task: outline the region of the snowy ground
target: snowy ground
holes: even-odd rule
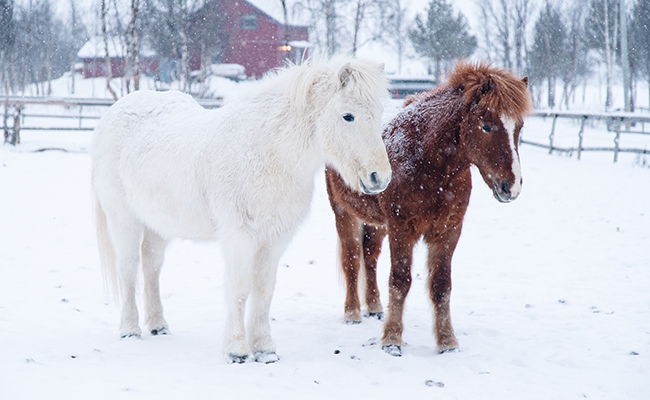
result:
[[[380,349],[381,321],[367,320],[355,327],[342,324],[343,292],[336,264],[336,235],[322,176],[318,176],[312,212],[281,261],[276,292],[271,311],[273,332],[281,359],[277,364],[227,365],[221,354],[222,329],[226,313],[223,301],[222,259],[216,245],[179,241],[170,246],[162,278],[162,296],[173,335],[158,337],[144,335],[142,340],[119,340],[117,333],[119,311],[104,295],[90,214],[88,133],[25,132],[19,148],[0,147],[0,399],[196,399],[200,398],[337,399],[381,398],[494,399],[650,399],[650,169],[638,166],[643,159],[626,154],[614,165],[611,154],[584,153],[582,162],[525,145],[521,150],[525,190],[516,202],[504,205],[495,201],[478,175],[462,236],[453,263],[452,315],[461,351],[442,355],[435,353],[431,322],[432,311],[424,287],[424,245],[417,248],[414,270],[415,280],[405,308],[404,357],[394,358]],[[387,302],[388,251],[380,259],[381,298]],[[550,122],[531,121],[524,135],[547,137]],[[80,152],[31,151],[43,147],[63,147]],[[564,134],[576,127],[559,125]]]

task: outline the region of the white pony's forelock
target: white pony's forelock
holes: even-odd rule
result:
[[[286,67],[278,69],[266,76],[264,80],[270,82],[282,82],[285,89],[285,94],[289,97],[292,110],[305,112],[310,106],[311,100],[310,93],[318,92],[323,98],[327,99],[339,89],[340,85],[338,73],[345,64],[349,63],[351,72],[349,84],[345,86],[353,91],[353,96],[357,96],[366,103],[370,103],[378,98],[384,98],[388,96],[387,83],[381,64],[372,61],[361,59],[352,59],[342,56],[336,56],[329,59],[311,59],[300,65],[288,63]],[[311,91],[314,84],[319,85],[319,91]]]

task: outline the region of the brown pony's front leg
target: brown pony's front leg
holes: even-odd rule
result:
[[[428,254],[429,286],[430,296],[433,303],[434,313],[434,334],[436,338],[438,351],[441,353],[456,349],[458,344],[451,321],[450,308],[451,282],[451,260],[461,232],[461,226],[457,225],[447,229],[444,233],[431,238],[425,236],[425,240],[428,246]]]
[[[333,203],[333,207],[339,239],[340,249],[340,265],[345,278],[346,292],[344,322],[351,324],[357,324],[361,322],[360,302],[358,295],[358,275],[360,267],[361,252],[362,228],[361,222],[355,217],[346,212],[339,206]]]
[[[365,301],[367,306],[368,316],[382,319],[384,315],[377,284],[376,272],[377,270],[377,261],[380,254],[383,240],[387,233],[385,227],[377,227],[369,225],[364,225],[363,247],[364,251],[364,262],[366,277]]]
[[[384,327],[384,331],[382,339],[382,349],[389,354],[396,356],[401,356],[402,337],[403,327],[403,312],[405,300],[410,288],[412,279],[411,274],[412,257],[413,249],[417,239],[391,230],[389,234],[391,257],[391,271],[389,281],[389,297],[388,314]]]

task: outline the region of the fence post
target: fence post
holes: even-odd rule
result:
[[[17,104],[19,105],[16,105],[13,123],[13,132],[15,143],[16,144],[20,144],[20,134],[21,114],[23,106],[22,104]]]
[[[556,122],[558,115],[556,114],[554,114],[552,123],[552,127],[551,132],[549,136],[549,154],[551,154],[553,149],[553,144],[554,134]]]
[[[583,141],[584,131],[584,127],[587,116],[583,116],[582,118],[581,125],[579,133],[579,140],[577,154],[577,159],[580,160],[581,158],[582,147]]]
[[[4,138],[4,143],[8,143],[9,141],[8,115],[9,103],[9,86],[7,81],[6,96],[4,104],[3,124]]]
[[[620,137],[620,129],[623,118],[624,117],[620,117],[616,119],[618,120],[616,130],[616,135],[614,141],[614,163],[616,163],[618,158],[619,147]]]

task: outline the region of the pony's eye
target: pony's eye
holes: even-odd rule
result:
[[[491,132],[491,127],[489,125],[485,124],[482,128],[485,132]]]
[[[350,114],[351,113],[347,113],[343,115],[343,119],[348,122],[350,122],[354,121],[355,118],[354,115]]]

